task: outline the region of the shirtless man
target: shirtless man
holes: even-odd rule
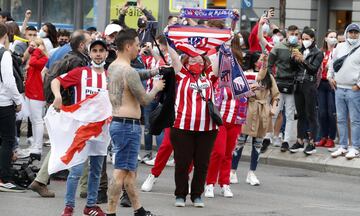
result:
[[[134,209],[134,216],[154,216],[151,212],[144,209],[140,204],[138,194],[135,187],[137,162],[137,158],[140,147],[140,141],[141,133],[140,120],[141,114],[140,105],[146,106],[155,98],[156,94],[164,88],[165,84],[163,80],[154,81],[152,90],[147,94],[140,80],[146,80],[158,74],[158,69],[150,70],[137,71],[130,66],[130,62],[137,57],[140,47],[139,39],[134,29],[127,29],[119,32],[115,39],[115,43],[118,49],[117,58],[108,68],[109,78],[109,92],[110,98],[113,108],[113,119],[110,128],[110,134],[114,144],[114,158],[113,162],[114,166],[113,179],[108,191],[109,200],[108,201],[108,216],[115,216],[117,203],[123,186],[124,185]]]

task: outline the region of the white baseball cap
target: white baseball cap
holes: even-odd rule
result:
[[[108,25],[107,25],[104,32],[106,36],[113,34],[114,32],[118,32],[122,30],[122,27],[120,25],[116,24],[110,24]]]

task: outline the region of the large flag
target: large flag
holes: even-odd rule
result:
[[[227,41],[231,38],[231,29],[223,29],[200,27],[174,25],[176,26],[170,26],[167,35],[168,38],[172,41],[176,48],[193,57],[200,55],[206,54],[210,50],[215,48],[221,45]]]
[[[108,145],[110,141],[109,128],[112,113],[112,109],[107,90],[93,95],[78,103],[70,106],[63,106],[59,112],[56,112],[51,105],[45,117],[45,122],[48,132],[51,145],[51,151],[48,168],[49,174],[55,173],[62,170],[67,169],[79,164],[85,162],[89,155],[106,155]]]

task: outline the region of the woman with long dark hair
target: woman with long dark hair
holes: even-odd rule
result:
[[[39,32],[40,39],[41,38],[42,38],[45,44],[46,49],[48,53],[53,49],[57,47],[58,47],[57,35],[57,31],[55,26],[51,23],[44,23]]]
[[[334,141],[337,132],[336,121],[335,93],[335,91],[332,87],[327,79],[328,65],[329,60],[332,58],[332,53],[337,43],[337,33],[334,31],[330,31],[326,33],[323,43],[322,50],[324,54],[324,58],[322,64],[321,75],[321,79],[318,88],[318,95],[319,115],[321,135],[321,140],[317,143],[316,147],[323,147],[332,148],[335,146]]]

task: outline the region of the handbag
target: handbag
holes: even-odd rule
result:
[[[285,81],[277,80],[277,85],[280,92],[286,94],[292,94],[294,92],[295,88],[295,80],[291,82],[287,81]]]
[[[343,56],[335,61],[334,60],[333,66],[334,72],[338,72],[341,68],[347,57],[348,57],[356,51],[360,46],[357,47],[351,50],[348,54]]]

